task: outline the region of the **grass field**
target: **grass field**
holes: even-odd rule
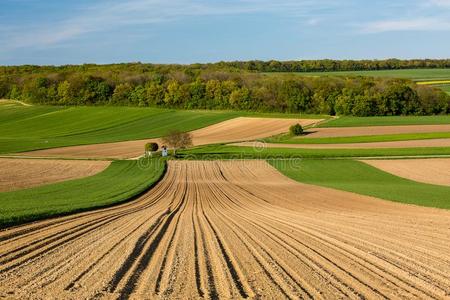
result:
[[[4,105],[0,106],[0,153],[9,153],[66,146],[122,141],[159,137],[164,135],[171,129],[176,129],[187,131],[198,129],[239,116],[276,117],[299,117],[299,115],[279,114],[266,114],[224,111],[190,111],[149,108],[114,107],[58,107],[36,106],[25,106],[14,104]],[[304,115],[303,118],[314,118],[319,116]]]
[[[436,116],[387,116],[365,117],[361,117],[345,116],[335,119],[329,121],[321,124],[317,127],[345,127],[368,126],[384,126],[407,125],[431,125],[446,124],[450,124],[450,115],[438,115]]]
[[[417,140],[430,139],[450,138],[450,132],[438,132],[436,133],[417,133],[401,134],[379,135],[356,136],[344,137],[331,137],[315,138],[301,137],[301,138],[289,135],[283,135],[270,138],[264,139],[265,142],[271,143],[294,144],[334,144],[357,143],[382,142],[395,141]]]
[[[94,176],[33,188],[16,191],[0,193],[0,228],[40,219],[93,209],[123,202],[145,191],[161,177],[165,169],[165,162],[154,158],[147,168],[141,168],[139,161],[115,161],[104,171]]]
[[[399,78],[403,78],[415,80],[419,81],[426,80],[450,79],[450,69],[404,69],[402,70],[387,70],[365,71],[351,71],[329,72],[307,72],[285,73],[288,74],[294,74],[304,76],[361,76],[382,77]],[[265,73],[268,74],[273,74],[273,73]],[[274,73],[277,74],[281,73]]]
[[[374,196],[379,198],[398,202],[438,208],[450,209],[450,187],[439,186],[421,183],[398,177],[385,172],[361,162],[352,160],[304,160],[294,167],[284,161],[274,160],[268,161],[281,172],[292,179],[305,183],[317,185],[353,192],[364,195]]]
[[[398,156],[431,156],[450,155],[450,147],[420,148],[399,148],[385,149],[381,148],[377,149],[320,149],[270,148],[256,149],[250,147],[219,145],[211,145],[209,146],[198,147],[178,152],[179,157],[190,159],[255,159],[278,158],[335,158],[346,157],[350,158],[355,157],[375,157]]]

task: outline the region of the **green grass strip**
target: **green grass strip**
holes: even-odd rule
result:
[[[359,117],[345,116],[332,120],[321,125],[318,127],[349,127],[372,126],[384,126],[407,125],[429,125],[450,124],[450,115],[437,115],[435,116],[386,116],[364,117]]]
[[[300,182],[317,185],[360,194],[397,202],[437,208],[450,209],[450,187],[421,183],[398,177],[385,172],[361,162],[353,160],[304,160],[299,163],[291,164],[278,160],[271,160],[268,162],[285,175]]]
[[[0,228],[46,218],[108,206],[126,201],[142,193],[156,183],[162,176],[165,170],[165,162],[159,158],[150,160],[132,161],[115,161],[104,171],[94,176],[21,190],[0,193]]]
[[[435,133],[414,133],[402,134],[380,135],[357,136],[343,137],[331,137],[317,138],[299,137],[295,137],[288,135],[283,135],[266,139],[264,140],[269,143],[294,144],[335,144],[358,143],[383,142],[396,141],[416,140],[431,139],[437,139],[450,138],[450,132],[437,132]]]

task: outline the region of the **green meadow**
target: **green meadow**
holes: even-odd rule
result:
[[[269,163],[287,176],[300,182],[322,186],[356,193],[375,197],[392,201],[423,206],[450,209],[450,187],[427,184],[413,181],[395,176],[368,165],[362,162],[353,160],[303,160],[296,164],[289,164],[284,161],[276,160],[269,160]]]
[[[374,77],[397,78],[402,78],[409,79],[417,81],[421,81],[435,79],[450,79],[450,68],[442,68],[440,69],[411,69],[389,70],[360,71],[348,71],[326,72],[307,72],[285,73],[288,74],[294,74],[302,76],[365,76]],[[271,74],[270,72],[265,74]],[[279,72],[274,74],[280,74]]]
[[[407,125],[429,125],[450,124],[450,115],[438,115],[434,116],[386,116],[364,117],[343,116],[329,121],[321,124],[317,127],[346,127],[369,126],[384,126]]]
[[[114,161],[105,171],[89,177],[10,192],[0,192],[0,228],[41,219],[108,206],[126,201],[138,195],[147,190],[159,180],[165,171],[165,161],[156,158],[149,161]]]
[[[264,141],[270,143],[293,144],[336,144],[361,143],[380,142],[401,141],[414,140],[433,139],[437,139],[450,138],[450,132],[437,132],[435,133],[422,133],[400,134],[378,135],[357,136],[343,137],[335,137],[313,138],[308,138],[307,135],[304,137],[297,137],[289,135],[288,134],[264,139]]]

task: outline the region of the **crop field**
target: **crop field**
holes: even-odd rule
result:
[[[449,291],[449,254],[447,250],[449,241],[450,212],[389,202],[371,197],[295,182],[283,176],[265,162],[195,162],[171,161],[166,176],[154,189],[132,202],[112,208],[18,227],[0,233],[0,295],[17,297],[96,298],[109,298],[114,297],[180,299],[193,298],[332,298],[445,298]]]
[[[287,176],[301,182],[347,191],[393,201],[424,206],[443,208],[450,209],[450,187],[427,184],[421,183],[398,177],[380,170],[372,166],[356,160],[304,160],[298,163],[295,167],[287,166],[283,161],[277,160],[270,160],[271,164]],[[431,178],[433,173],[430,172],[422,176]],[[448,159],[445,164],[448,166]]]
[[[290,115],[218,111],[184,111],[163,109],[120,107],[66,107],[24,106],[16,102],[2,102],[0,109],[0,166],[0,298],[25,299],[414,299],[444,299],[450,295],[450,256],[448,249],[450,239],[450,116],[375,117],[367,118]],[[154,141],[159,143],[168,130],[175,128],[190,132],[194,145],[166,159],[156,153],[150,158],[142,156],[145,142]],[[288,134],[289,126],[300,122],[307,134],[297,137]]]
[[[450,115],[440,115],[436,116],[385,116],[363,117],[359,117],[345,116],[333,119],[325,123],[319,125],[319,127],[351,127],[374,126],[387,126],[410,125],[429,125],[450,124]]]
[[[81,161],[59,160],[14,159],[0,158],[0,164],[2,167],[2,171],[0,174],[0,192],[9,191],[33,187],[46,184],[78,178],[91,176],[102,171],[111,163],[107,161]]]
[[[294,74],[304,76],[367,76],[371,77],[400,78],[404,78],[413,80],[417,81],[436,80],[441,80],[450,79],[450,69],[403,69],[399,70],[385,70],[363,71],[350,71],[328,72],[309,72],[287,73],[288,74]],[[271,74],[270,72],[265,74]]]
[[[314,124],[322,120],[320,119],[290,119],[243,117],[239,117],[199,129],[191,132],[192,136],[192,141],[194,145],[201,145],[223,143],[238,141],[252,140],[282,133],[288,131],[290,126],[298,123],[304,126]],[[158,139],[140,140],[124,142],[78,146],[41,150],[23,153],[25,155],[43,157],[100,158],[121,158],[119,159],[138,157],[142,155],[145,143],[150,142],[156,142],[161,145],[162,141]]]
[[[162,175],[165,169],[163,161],[155,160],[145,168],[141,168],[138,161],[115,161],[105,170],[93,176],[74,180],[70,180],[38,187],[8,192],[0,192],[0,228],[8,226],[50,217],[106,206],[126,201],[151,187]]]
[[[190,111],[149,108],[114,107],[62,107],[26,106],[14,104],[0,105],[0,154],[75,145],[81,145],[155,138],[165,135],[170,130],[175,129],[190,131],[241,116],[262,117],[266,118],[270,116],[280,118],[282,114],[265,114],[223,111]],[[282,118],[298,118],[299,114],[293,115],[286,114]],[[320,118],[320,116],[310,116],[306,115],[300,117],[308,119]]]
[[[450,186],[450,159],[403,159],[399,160],[364,160],[363,162],[394,175],[415,181],[433,184]]]

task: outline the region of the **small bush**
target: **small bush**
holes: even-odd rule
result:
[[[291,135],[293,135],[298,136],[303,134],[303,129],[301,125],[299,124],[295,124],[290,127],[290,131]]]
[[[148,152],[153,152],[157,151],[159,147],[157,143],[151,142],[152,143],[147,143],[145,146],[145,151]]]

